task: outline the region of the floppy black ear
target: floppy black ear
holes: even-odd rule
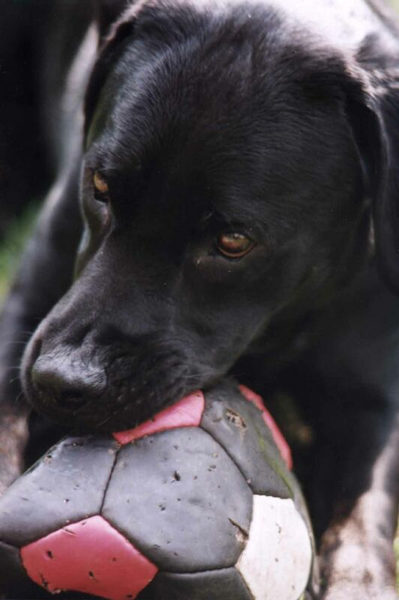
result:
[[[97,21],[99,26],[100,38],[103,38],[108,32],[111,26],[120,16],[123,12],[132,2],[131,0],[92,0]]]
[[[379,97],[366,92],[359,86],[354,85],[352,89],[348,91],[347,112],[359,153],[364,172],[366,191],[372,199],[376,258],[379,271],[384,281],[392,291],[399,294],[399,93],[388,89]]]
[[[372,52],[369,57],[365,52],[358,56],[359,63],[351,66],[340,56],[320,53],[318,63],[312,58],[310,69],[305,70],[304,84],[307,92],[313,98],[321,98],[324,102],[334,100],[343,106],[358,152],[363,172],[365,193],[372,203],[376,260],[382,279],[393,292],[399,294],[399,87],[398,82],[390,82],[388,73],[384,82],[383,68],[378,72],[377,87],[373,86],[373,79],[370,75],[375,67],[375,56]],[[365,69],[360,65],[361,61],[365,65]]]
[[[135,19],[128,16],[126,21],[119,22],[118,20],[108,36],[104,41],[90,78],[86,92],[84,106],[85,120],[84,135],[87,135],[99,97],[102,88],[112,68],[120,53],[123,42],[134,34],[135,23]]]
[[[384,279],[395,293],[399,293],[399,94],[390,92],[381,100],[377,115],[380,127],[380,142],[381,146],[380,155],[380,184],[374,201],[374,217],[377,255],[377,259]]]

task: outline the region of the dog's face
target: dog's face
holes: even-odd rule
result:
[[[285,41],[281,23],[259,10],[248,21],[241,12],[215,21],[190,11],[167,11],[140,12],[110,49],[112,61],[106,50],[97,69],[104,81],[91,85],[85,153],[82,168],[81,198],[85,229],[77,262],[76,282],[37,330],[24,359],[24,387],[37,409],[65,423],[112,430],[130,427],[188,391],[208,385],[231,370],[236,361],[267,338],[268,327],[284,310],[288,320],[315,310],[327,294],[341,285],[364,250],[362,174],[357,150],[336,78],[328,76],[329,62]]]

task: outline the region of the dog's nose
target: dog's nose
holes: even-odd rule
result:
[[[102,371],[92,366],[87,366],[79,361],[74,361],[67,357],[58,357],[42,355],[37,358],[31,369],[31,380],[33,388],[40,397],[40,402],[58,407],[65,410],[74,411],[79,409],[90,399],[102,393],[105,387],[105,377]]]

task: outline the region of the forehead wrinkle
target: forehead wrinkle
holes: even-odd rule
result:
[[[221,196],[226,195],[226,185],[235,177],[237,202],[234,208],[237,220],[264,219],[265,225],[270,216],[243,214],[239,198],[251,194],[260,208],[267,204],[277,215],[280,204],[290,204],[290,194],[295,194],[293,208],[302,206],[296,189],[299,173],[306,174],[310,183],[319,169],[318,163],[324,160],[336,163],[336,135],[325,136],[327,115],[304,101],[298,93],[300,83],[293,84],[292,62],[288,60],[287,46],[274,48],[267,55],[268,31],[262,31],[262,47],[257,48],[256,60],[262,60],[258,73],[253,63],[254,55],[249,47],[244,62],[241,53],[234,52],[234,37],[231,32],[223,45],[222,27],[211,31],[204,47],[199,43],[200,35],[181,40],[175,45],[157,43],[155,50],[149,40],[134,40],[124,51],[113,74],[106,83],[105,91],[112,100],[113,108],[109,110],[105,130],[96,141],[98,155],[108,169],[130,170],[137,161],[154,170],[164,168],[163,173],[169,182],[179,181],[183,168],[190,171],[191,164],[204,171]],[[305,153],[309,136],[321,151],[316,165]],[[253,76],[255,89],[248,89],[246,84]],[[259,111],[261,128],[254,112]],[[308,196],[304,188],[299,195]],[[268,199],[267,192],[271,187],[272,191]]]
[[[173,44],[155,44],[155,49],[151,40],[140,39],[125,48],[115,71],[106,83],[104,94],[112,98],[113,110],[108,111],[106,129],[113,134],[106,141],[108,152],[113,145],[113,152],[120,156],[130,157],[132,140],[141,148],[135,152],[142,155],[148,146],[159,147],[170,132],[185,128],[186,136],[189,129],[199,129],[199,120],[205,121],[211,135],[214,124],[207,122],[208,113],[212,112],[212,117],[219,122],[223,122],[233,130],[244,129],[249,118],[244,106],[248,101],[248,87],[254,76],[254,54],[259,55],[259,48],[254,48],[256,40],[244,35],[238,43],[235,35],[244,25],[231,21],[232,30],[219,24],[212,24],[205,37],[200,30]],[[264,101],[267,87],[260,94]],[[266,33],[262,31],[262,46]],[[142,136],[145,130],[146,139]]]

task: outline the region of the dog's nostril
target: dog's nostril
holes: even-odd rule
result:
[[[91,366],[83,365],[78,359],[72,360],[71,356],[54,357],[49,355],[40,355],[31,369],[31,379],[33,395],[32,400],[38,410],[51,406],[68,411],[74,411],[80,408],[92,398],[101,394],[105,384],[105,377],[102,370]]]

